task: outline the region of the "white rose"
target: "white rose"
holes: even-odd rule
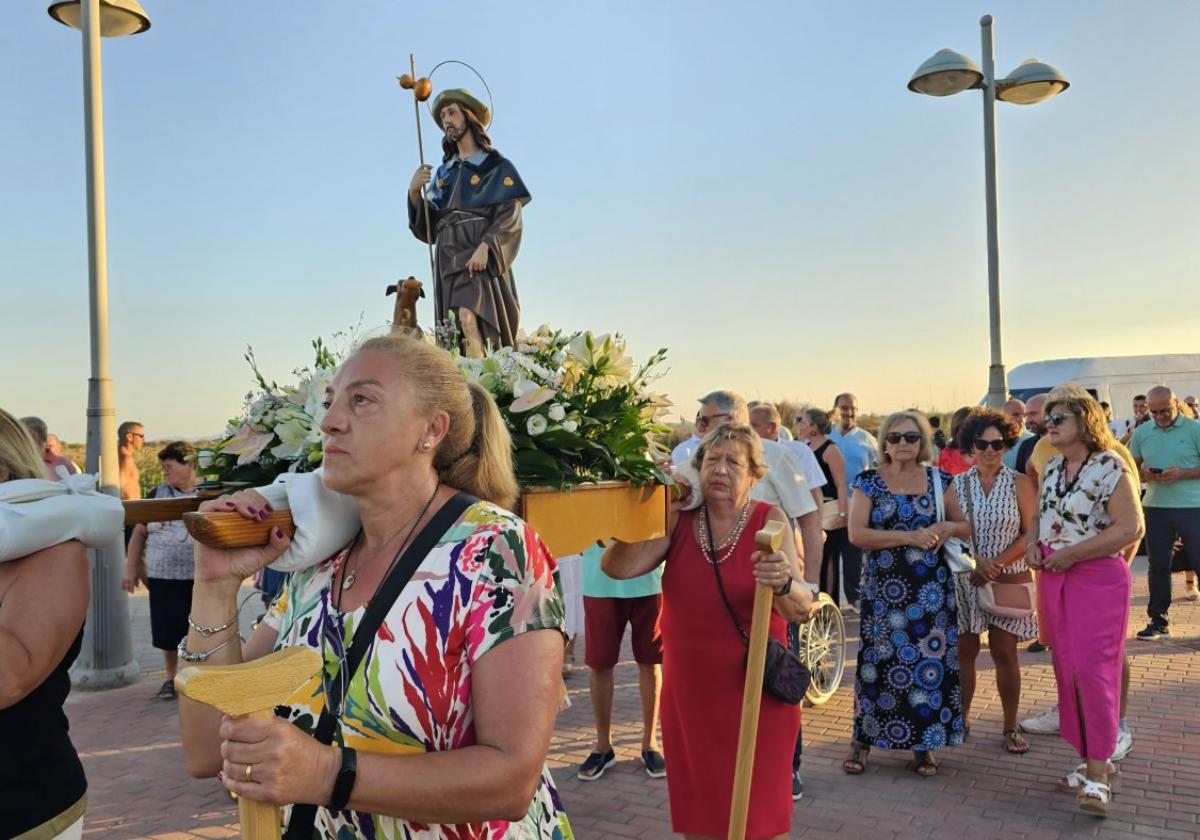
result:
[[[546,431],[548,424],[546,417],[540,414],[533,414],[528,418],[526,426],[527,432],[532,436],[536,436]]]
[[[578,427],[578,422],[573,420],[564,420],[562,423],[562,429],[570,433],[574,433]]]
[[[550,420],[556,422],[560,422],[564,420],[566,414],[565,409],[562,405],[555,404],[550,406],[547,413]]]

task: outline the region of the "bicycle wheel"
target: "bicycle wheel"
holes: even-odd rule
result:
[[[800,628],[798,654],[809,668],[812,675],[812,682],[805,696],[812,706],[819,706],[828,701],[839,688],[845,668],[846,646],[845,628],[840,610],[826,594],[822,593],[817,597],[821,606],[813,620]]]

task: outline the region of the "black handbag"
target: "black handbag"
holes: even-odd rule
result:
[[[763,679],[763,689],[777,699],[792,705],[800,704],[811,682],[811,674],[806,664],[777,639],[768,637]],[[713,568],[720,594],[730,617],[745,646],[749,648],[749,638],[731,605],[723,585],[716,551],[713,545],[711,524],[705,528],[709,544],[710,564]],[[707,522],[707,508],[704,516]]]

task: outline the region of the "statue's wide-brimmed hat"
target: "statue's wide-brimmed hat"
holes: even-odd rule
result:
[[[444,90],[436,98],[431,109],[433,115],[440,128],[444,129],[441,118],[441,112],[444,106],[453,102],[470,111],[485,128],[490,124],[491,114],[490,109],[465,89],[457,88]]]

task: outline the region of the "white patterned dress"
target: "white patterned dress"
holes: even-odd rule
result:
[[[1016,472],[1007,466],[1002,466],[989,493],[985,493],[976,467],[954,477],[953,484],[963,515],[967,516],[969,492],[974,532],[971,553],[975,557],[995,558],[1008,549],[1021,536],[1021,517],[1016,490]],[[979,602],[979,588],[970,582],[970,572],[955,573],[955,582],[958,610],[958,625],[960,633],[980,634],[991,626],[1013,634],[1019,641],[1035,638],[1037,634],[1037,620],[1035,615],[1019,618],[991,616],[982,609]],[[1028,567],[1023,556],[1003,570],[1005,575],[1027,571]]]

